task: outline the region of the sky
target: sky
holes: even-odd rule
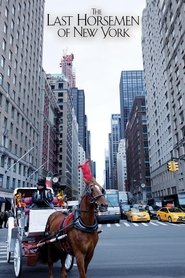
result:
[[[76,87],[85,91],[85,110],[88,120],[88,129],[91,133],[91,159],[96,162],[96,178],[99,183],[104,184],[105,157],[105,153],[108,148],[108,135],[111,131],[111,115],[120,112],[119,86],[121,71],[126,70],[143,70],[141,43],[141,20],[142,12],[146,5],[146,0],[67,0],[45,0],[44,35],[43,62],[43,67],[46,73],[61,73],[60,63],[61,59],[64,54],[74,54],[74,59],[73,63],[76,77]],[[123,27],[121,19],[127,16],[133,17],[140,20],[138,25],[137,23],[130,24],[129,19]],[[101,17],[109,17],[110,21],[107,26],[104,20],[98,21]],[[86,16],[86,22],[83,20]]]

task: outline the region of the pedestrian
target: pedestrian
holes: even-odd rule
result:
[[[4,214],[4,219],[3,220],[4,224],[4,228],[7,228],[7,224],[9,215],[8,211],[5,211]]]

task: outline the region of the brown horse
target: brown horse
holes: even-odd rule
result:
[[[49,244],[47,247],[47,260],[49,271],[49,278],[53,278],[53,263],[60,259],[62,264],[61,271],[61,278],[67,278],[67,273],[65,267],[65,261],[68,253],[69,253],[76,257],[77,264],[80,278],[86,278],[87,269],[90,262],[93,256],[95,248],[99,238],[98,233],[98,226],[96,218],[96,214],[97,210],[103,211],[107,210],[107,203],[103,193],[102,195],[102,189],[99,185],[95,184],[87,184],[83,194],[80,201],[79,209],[72,213],[67,216],[61,212],[54,212],[48,219],[46,226],[46,233],[50,236],[56,235],[67,234],[65,240],[61,240],[55,243]]]

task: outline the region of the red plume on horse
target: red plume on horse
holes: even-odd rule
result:
[[[65,235],[67,236],[63,239],[62,239],[57,242],[50,244],[46,246],[47,250],[43,250],[43,253],[46,257],[48,264],[49,274],[49,278],[53,278],[53,263],[58,260],[60,260],[62,265],[61,270],[61,278],[66,278],[67,276],[65,265],[65,261],[68,254],[75,256],[79,274],[79,278],[86,278],[88,266],[93,256],[95,247],[96,247],[99,238],[98,225],[96,217],[97,210],[103,211],[107,210],[107,203],[101,187],[92,176],[88,160],[82,165],[77,166],[82,169],[82,171],[86,185],[80,201],[79,208],[73,212],[66,216],[67,215],[61,212],[62,211],[57,211],[50,215],[47,222],[45,231],[48,236],[49,237]]]
[[[91,170],[89,164],[89,160],[88,160],[83,164],[78,166],[78,168],[81,168],[83,175],[84,179],[88,182],[90,182],[92,178]]]

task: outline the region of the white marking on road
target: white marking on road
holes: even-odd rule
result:
[[[167,226],[166,225],[168,224],[161,222],[157,222],[161,225]]]
[[[127,227],[131,227],[129,226],[131,225],[126,222],[124,222],[124,225]]]
[[[142,223],[144,222],[140,223],[145,226],[149,226],[148,225],[147,223]]]
[[[158,224],[151,221],[150,224],[155,225],[153,226],[158,226]]]
[[[110,225],[108,222],[107,227],[111,227],[111,223]]]
[[[135,223],[131,223],[135,226],[139,226],[139,224]]]
[[[115,223],[115,226],[120,227],[120,224],[119,223]]]

